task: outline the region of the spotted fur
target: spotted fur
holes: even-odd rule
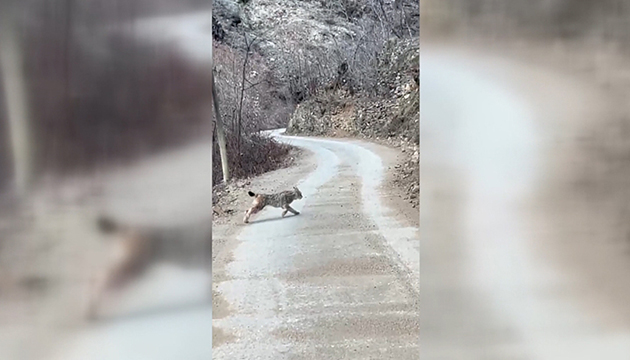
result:
[[[303,198],[301,192],[297,187],[293,187],[293,190],[280,192],[275,194],[256,194],[252,191],[248,191],[249,196],[254,197],[254,200],[251,207],[245,212],[244,223],[248,223],[250,216],[260,211],[266,206],[270,206],[283,209],[282,216],[283,218],[288,211],[296,215],[300,213],[290,206],[293,201],[298,200]]]
[[[200,223],[173,227],[148,227],[124,225],[107,216],[100,216],[97,220],[97,229],[109,240],[107,264],[97,275],[92,284],[90,297],[87,312],[88,319],[93,320],[97,316],[99,304],[107,292],[128,284],[132,279],[137,278],[154,263],[163,262],[174,264],[180,267],[205,268],[210,271],[211,265],[211,224],[206,221]]]

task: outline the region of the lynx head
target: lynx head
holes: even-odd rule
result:
[[[297,187],[293,187],[293,189],[297,197],[297,199],[301,199],[303,198],[302,194],[298,188]]]

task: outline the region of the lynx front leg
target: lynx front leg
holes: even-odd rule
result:
[[[288,205],[287,204],[283,213],[283,216],[288,211],[294,214],[295,215],[301,214],[300,213]]]

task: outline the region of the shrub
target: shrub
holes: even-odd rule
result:
[[[228,157],[228,161],[230,168],[230,174],[232,178],[244,178],[257,175],[280,168],[286,164],[286,159],[291,149],[289,145],[282,144],[267,136],[256,134],[250,134],[242,136],[240,148],[240,153],[238,152],[237,137],[238,136],[229,130],[226,134],[226,138]],[[213,167],[212,174],[213,186],[219,184],[223,181],[223,174],[222,170],[218,143],[214,140],[213,145]]]

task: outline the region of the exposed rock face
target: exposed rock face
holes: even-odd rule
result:
[[[381,57],[378,70],[380,95],[365,96],[353,95],[348,87],[343,84],[322,92],[298,105],[288,125],[287,132],[294,134],[327,135],[361,135],[374,138],[396,138],[419,144],[419,83],[418,79],[419,59],[419,49],[417,40],[393,40],[388,42]]]
[[[384,141],[390,145],[400,148],[405,155],[404,160],[396,166],[394,183],[404,189],[408,200],[416,207],[419,203],[419,48],[417,40],[392,40],[387,43],[379,61],[378,73],[379,95],[367,96],[353,95],[348,86],[338,84],[299,104],[292,116],[286,132],[292,134],[327,136],[359,136]]]
[[[226,34],[223,43],[234,49],[242,49],[245,39],[260,39],[252,49],[274,73],[278,97],[297,105],[289,120],[286,132],[293,134],[328,136],[355,136],[371,138],[404,149],[408,158],[400,164],[400,186],[409,187],[409,194],[417,200],[417,185],[419,181],[419,166],[417,156],[419,140],[419,48],[417,32],[412,32],[419,30],[417,1],[401,0],[395,4],[387,2],[378,7],[374,3],[358,1],[333,1],[313,0],[296,2],[292,0],[213,0],[214,13]],[[400,6],[396,14],[388,12],[383,29],[383,6]]]

